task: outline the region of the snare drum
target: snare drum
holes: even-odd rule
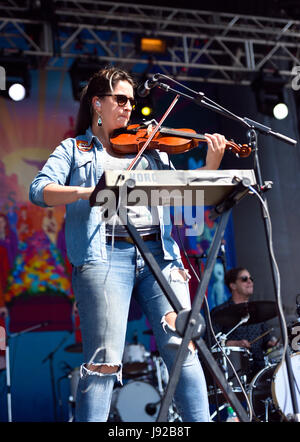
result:
[[[144,374],[147,372],[148,367],[147,354],[144,346],[140,344],[129,344],[125,346],[123,357],[123,372],[125,376],[127,375],[132,376]]]
[[[121,387],[116,388],[113,392],[110,415],[115,420],[119,420],[122,422],[152,422],[156,421],[160,408],[161,397],[157,390],[149,383],[142,381],[138,381],[131,380],[128,383]]]

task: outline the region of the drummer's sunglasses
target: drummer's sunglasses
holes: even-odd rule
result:
[[[134,109],[136,105],[136,100],[133,98],[127,97],[126,95],[118,94],[104,94],[100,96],[112,96],[116,99],[117,103],[120,107],[124,107],[127,103],[129,99],[132,109]]]
[[[243,276],[238,278],[236,278],[242,281],[243,282],[247,282],[248,280],[248,279],[252,281],[253,283],[254,279],[252,276],[247,277],[249,276]]]

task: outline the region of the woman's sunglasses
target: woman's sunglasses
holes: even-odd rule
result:
[[[237,279],[241,280],[243,282],[248,282],[248,280],[251,280],[253,283],[254,279],[252,276],[247,277],[249,276],[242,276]]]
[[[129,100],[130,103],[133,110],[134,109],[136,105],[136,101],[134,98],[130,98],[125,95],[119,94],[104,94],[100,96],[112,96],[116,99],[118,106],[123,107],[127,104],[128,100]]]

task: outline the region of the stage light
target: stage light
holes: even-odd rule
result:
[[[15,83],[11,85],[8,90],[8,94],[12,100],[16,101],[20,101],[24,99],[26,95],[26,90],[24,86],[22,84],[18,83]]]
[[[255,94],[257,106],[258,110],[263,114],[280,119],[284,119],[288,114],[288,108],[284,101],[284,87],[286,82],[278,73],[268,74],[261,71],[252,83],[251,86]]]
[[[78,101],[80,100],[81,93],[83,89],[86,85],[93,74],[99,70],[104,67],[104,63],[96,59],[90,59],[92,58],[84,59],[79,58],[74,61],[69,70],[69,74],[71,78],[73,98]]]
[[[142,115],[147,116],[149,116],[152,112],[152,111],[151,107],[147,106],[143,106],[141,109],[141,111]]]
[[[0,93],[3,97],[11,99],[15,101],[20,101],[30,96],[30,88],[31,84],[30,77],[29,66],[27,60],[17,56],[4,56],[4,55],[0,57],[0,66],[2,66],[4,70],[5,76],[5,80],[4,84],[5,88]]]
[[[153,104],[151,94],[150,95],[146,97],[142,97],[136,96],[136,106],[133,112],[135,117],[140,120],[143,117],[150,117],[153,113]]]
[[[155,38],[144,37],[140,38],[139,43],[140,51],[149,53],[153,53],[164,54],[166,51],[167,45],[166,40],[164,40],[159,38]]]
[[[275,118],[280,120],[286,118],[288,114],[288,108],[286,104],[284,103],[279,103],[277,104],[276,104],[273,110],[273,113]]]

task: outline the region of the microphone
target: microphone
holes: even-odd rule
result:
[[[142,98],[148,96],[150,92],[150,90],[156,86],[157,86],[158,81],[160,76],[160,74],[154,74],[151,79],[146,80],[144,84],[140,85],[137,90],[137,94]]]

